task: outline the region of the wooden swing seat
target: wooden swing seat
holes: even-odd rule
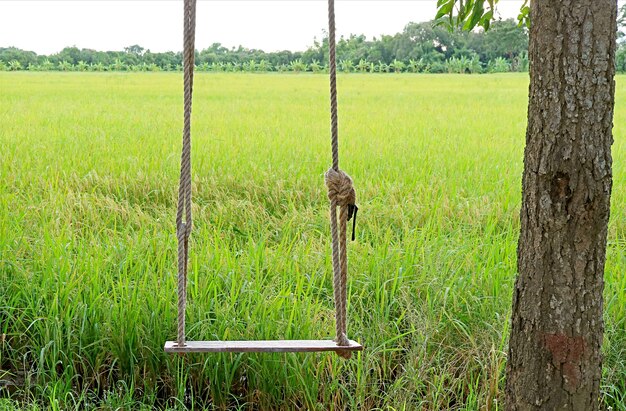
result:
[[[251,340],[249,341],[187,341],[183,347],[179,347],[176,341],[167,341],[164,348],[166,353],[190,353],[249,352],[272,352],[276,353],[291,352],[321,352],[332,351],[336,352],[349,351],[362,351],[364,346],[350,339],[348,346],[340,346],[331,340]]]

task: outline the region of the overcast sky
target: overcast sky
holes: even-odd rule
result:
[[[43,54],[58,52],[65,46],[103,50],[121,50],[126,46],[138,44],[152,51],[182,50],[182,0],[0,0],[0,47],[13,46]],[[303,50],[312,45],[314,37],[320,38],[327,24],[327,4],[325,0],[198,0],[196,49],[203,49],[217,41],[228,47],[241,45],[266,51],[285,50]],[[397,33],[409,22],[433,19],[436,9],[436,0],[336,0],[337,29],[339,35],[364,34],[368,37]],[[502,18],[516,17],[522,0],[500,0],[498,8]]]

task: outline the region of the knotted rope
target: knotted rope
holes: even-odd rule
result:
[[[347,283],[347,246],[346,236],[347,222],[353,215],[356,220],[356,194],[350,177],[344,172],[339,169],[337,89],[336,82],[336,56],[334,0],[328,0],[329,36],[329,66],[330,88],[331,136],[332,158],[332,167],[325,173],[325,180],[328,190],[328,197],[330,201],[330,219],[332,243],[332,252],[334,283],[334,292],[336,324],[336,343],[340,346],[349,346],[349,341],[347,335]],[[351,355],[350,351],[339,351],[338,355],[348,359]],[[339,218],[339,225],[337,219],[337,207],[340,207]]]
[[[334,294],[336,313],[336,343],[340,346],[348,346],[346,305],[347,301],[347,241],[346,237],[347,223],[353,216],[356,220],[357,208],[355,204],[356,196],[351,177],[339,169],[338,142],[338,126],[336,72],[336,57],[334,0],[328,0],[329,28],[330,107],[331,121],[332,166],[325,175],[325,181],[328,188],[328,197],[330,201],[330,211],[334,284]],[[181,164],[176,224],[176,230],[178,245],[178,333],[177,346],[185,346],[185,335],[186,286],[187,280],[189,239],[192,226],[191,197],[192,192],[191,175],[191,122],[195,45],[196,0],[184,0],[184,53],[183,58],[184,80],[184,122],[182,143]],[[350,351],[338,351],[339,356],[350,358]],[[337,216],[337,207],[340,207],[339,222]]]
[[[178,245],[178,337],[177,342],[178,346],[185,346],[185,321],[186,299],[186,289],[188,265],[188,252],[189,238],[192,227],[191,197],[192,193],[191,170],[191,121],[195,47],[196,0],[184,0],[184,54],[183,59],[184,81],[184,122],[182,144],[181,165],[176,222],[176,230]]]

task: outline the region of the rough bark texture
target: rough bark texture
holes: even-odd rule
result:
[[[594,410],[599,408],[599,388],[601,376],[601,349],[603,330],[603,279],[612,176],[611,144],[614,97],[614,60],[616,36],[617,0],[533,0],[531,4],[530,59],[530,92],[524,166],[520,237],[518,247],[518,276],[514,291],[506,391],[506,410]]]

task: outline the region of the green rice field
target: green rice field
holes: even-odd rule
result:
[[[176,254],[175,219],[182,127],[182,73],[34,73],[0,73],[0,409],[59,410],[87,409],[396,410],[502,410],[511,291],[515,275],[528,87],[527,74],[479,75],[340,75],[340,166],[354,178],[359,208],[356,241],[349,243],[348,336],[364,344],[365,350],[347,361],[333,354],[198,354],[182,356],[164,354],[163,343],[176,338]],[[191,242],[187,327],[188,339],[325,339],[334,337],[334,314],[327,197],[322,174],[330,167],[328,84],[325,75],[197,73],[194,91],[193,156],[194,229]],[[613,192],[606,267],[603,407],[626,411],[626,77],[617,77]]]

